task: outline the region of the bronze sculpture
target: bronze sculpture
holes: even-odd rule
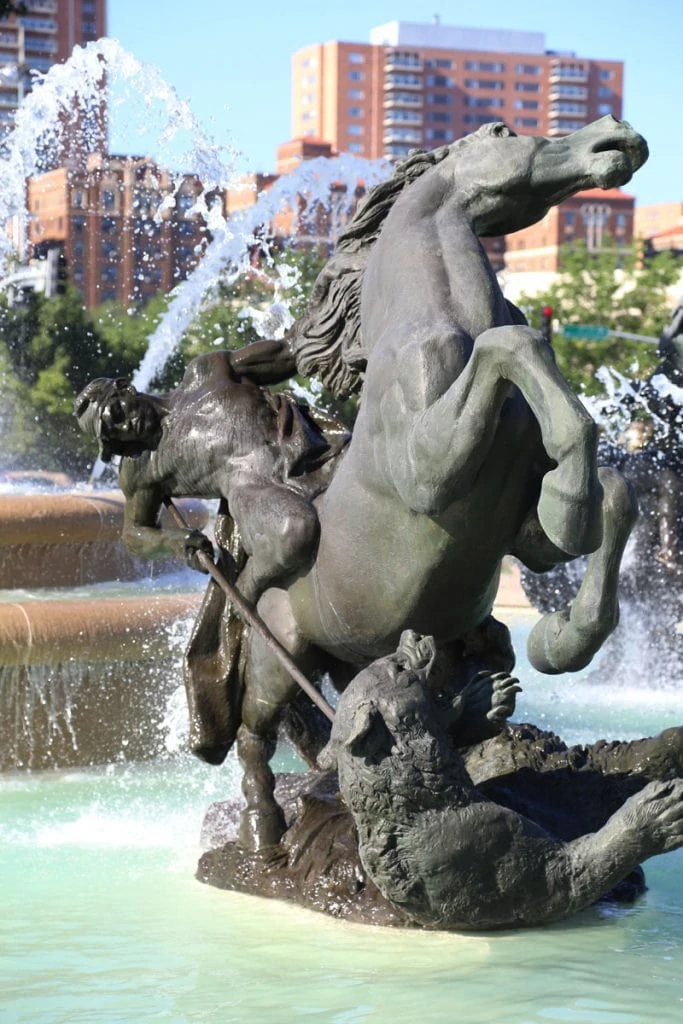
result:
[[[549,207],[581,188],[623,185],[648,156],[645,142],[629,125],[607,117],[563,139],[519,138],[503,124],[490,124],[446,148],[412,155],[364,199],[314,288],[307,311],[291,332],[277,366],[315,373],[338,394],[362,385],[362,402],[353,437],[315,497],[315,529],[291,563],[270,574],[257,611],[299,666],[317,678],[327,671],[340,691],[358,670],[391,656],[406,628],[430,636],[451,703],[460,709],[447,734],[451,748],[472,748],[499,735],[515,706],[514,656],[507,629],[491,615],[503,556],[511,553],[536,570],[588,554],[586,574],[572,606],[541,619],[530,635],[529,656],[534,666],[549,674],[585,667],[617,623],[618,564],[636,514],[633,491],[617,471],[597,468],[597,429],[556,368],[551,348],[501,292],[477,237],[509,233],[540,219]],[[284,819],[269,766],[283,709],[294,699],[296,685],[255,631],[246,631],[238,668],[242,690],[228,726],[216,710],[219,738],[232,740],[238,715],[237,750],[245,775],[238,845],[232,844],[227,873],[239,888],[251,867],[283,869],[299,818]],[[224,498],[224,513],[249,534],[249,502],[242,510],[213,470],[231,427],[227,405],[222,420],[189,421],[195,456],[192,477],[174,479],[174,458],[182,460],[181,438],[168,440],[171,416],[160,417],[160,436],[150,429],[137,478],[142,484],[160,452],[165,452],[174,491]],[[678,844],[680,785],[648,794],[625,811],[616,830],[623,838],[643,834],[617,872],[630,870],[649,851]],[[570,912],[577,902],[557,881],[545,898],[557,907],[539,921]],[[143,527],[154,544],[159,493],[130,534]],[[259,431],[244,454],[247,476],[259,461]],[[488,926],[512,921],[503,904],[480,918]],[[661,772],[680,775],[679,749],[676,743]],[[136,506],[136,469],[123,468],[132,507]],[[318,843],[316,824],[295,845],[299,849]],[[653,820],[672,819],[672,829],[645,826],[654,800]],[[97,434],[107,416],[106,401],[89,425]],[[617,880],[610,875],[590,888],[591,899]],[[225,741],[208,747],[211,760],[225,756]],[[328,735],[319,729],[310,749],[320,748]],[[623,821],[635,815],[640,825],[629,833]],[[226,568],[240,588],[239,565]],[[431,769],[439,772],[440,754],[435,750]],[[481,802],[470,787],[466,801]],[[258,548],[252,531],[249,555]]]

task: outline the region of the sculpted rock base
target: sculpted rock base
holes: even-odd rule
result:
[[[205,818],[202,840],[207,850],[198,862],[197,879],[219,888],[289,901],[343,919],[370,924],[399,927],[420,927],[416,920],[384,898],[360,860],[355,822],[340,796],[336,772],[330,771],[278,777],[276,792],[287,818],[288,830],[280,845],[255,854],[240,848],[237,842],[239,801],[213,804]],[[657,737],[626,743],[602,741],[590,746],[567,747],[556,735],[526,724],[514,724],[496,738],[474,746],[465,752],[465,765],[482,796],[524,816],[565,842],[598,830],[632,796],[654,779],[673,779],[683,773],[683,729],[668,729]],[[602,896],[603,900],[630,902],[646,890],[643,870],[638,867]]]

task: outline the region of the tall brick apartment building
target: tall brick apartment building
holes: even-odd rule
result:
[[[518,133],[562,136],[605,114],[622,117],[623,63],[615,60],[579,57],[572,53],[546,50],[543,33],[466,28],[443,25],[436,19],[432,24],[393,21],[372,30],[369,43],[331,41],[310,45],[294,53],[292,61],[292,136],[325,140],[340,152],[349,152],[369,158],[401,158],[415,147],[434,148],[477,129],[484,122],[503,120]]]
[[[168,171],[162,170],[150,160],[141,158],[91,154],[84,170],[61,167],[30,179],[28,186],[29,238],[35,253],[57,246],[62,250],[69,278],[81,292],[85,305],[91,307],[105,301],[144,302],[160,292],[167,293],[195,267],[206,243],[205,221],[190,211],[203,187],[196,176],[184,175],[179,187]],[[175,204],[167,207],[163,200],[174,191]]]
[[[27,14],[19,16],[13,15],[0,20],[0,129],[12,126],[15,111],[22,97],[31,87],[30,71],[47,72],[55,63],[67,60],[76,45],[87,43],[106,34],[106,0],[24,0]]]

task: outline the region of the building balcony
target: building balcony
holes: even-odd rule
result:
[[[587,115],[587,107],[582,104],[573,104],[571,109],[562,109],[563,104],[551,103],[549,107],[549,118],[551,122],[555,120],[563,118],[570,119],[585,119]]]
[[[549,78],[551,86],[560,82],[587,83],[588,79],[588,69],[579,65],[563,65],[559,64],[552,67],[550,73]]]
[[[549,91],[549,98],[551,102],[560,100],[575,101],[581,102],[587,100],[588,96],[588,89],[578,86],[569,86],[569,90],[566,83],[562,84],[557,83],[552,85]]]
[[[395,93],[387,93],[384,98],[383,105],[385,109],[395,107],[422,108],[424,103],[423,96],[419,93],[410,93],[406,94],[394,92]]]
[[[57,24],[55,21],[47,19],[31,19],[30,24],[26,24],[26,29],[30,29],[31,33],[54,36],[57,31]]]
[[[383,135],[383,144],[386,146],[393,143],[397,143],[402,146],[404,145],[409,147],[422,144],[422,132],[419,130],[412,131],[404,129],[387,129]]]
[[[385,70],[404,70],[421,72],[423,69],[423,61],[418,55],[408,54],[397,52],[389,52],[385,54],[384,64]]]
[[[423,86],[423,81],[421,76],[408,72],[403,72],[399,73],[389,73],[385,75],[384,84],[384,88],[385,92],[389,90],[403,89],[418,90],[422,90]]]
[[[423,123],[423,119],[420,112],[410,113],[408,117],[402,116],[407,112],[401,111],[388,111],[384,113],[383,122],[384,127],[391,126],[402,126],[409,129],[415,126],[421,127]]]
[[[27,14],[55,14],[57,11],[57,0],[26,0]]]

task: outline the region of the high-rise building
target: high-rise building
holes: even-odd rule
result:
[[[305,47],[293,55],[292,112],[292,136],[325,140],[337,150],[372,158],[401,158],[415,147],[434,148],[454,140],[491,121],[503,121],[520,134],[562,136],[606,114],[622,117],[623,69],[622,61],[579,57],[571,52],[546,50],[544,33],[466,28],[444,25],[436,18],[432,24],[390,22],[370,31],[370,43],[334,41]]]
[[[0,129],[11,127],[17,106],[31,86],[31,71],[47,72],[55,63],[67,60],[76,45],[82,45],[106,34],[106,0],[24,0],[26,14],[10,16],[0,20]]]
[[[81,293],[85,305],[91,307],[105,301],[144,303],[160,292],[167,293],[190,274],[200,259],[208,240],[205,220],[192,209],[203,188],[197,176],[184,175],[181,182],[147,158],[91,153],[83,170],[63,166],[30,179],[28,185],[29,235],[35,256],[44,256],[50,249],[58,248],[63,256],[66,273]],[[171,205],[166,202],[169,196],[175,197]]]

